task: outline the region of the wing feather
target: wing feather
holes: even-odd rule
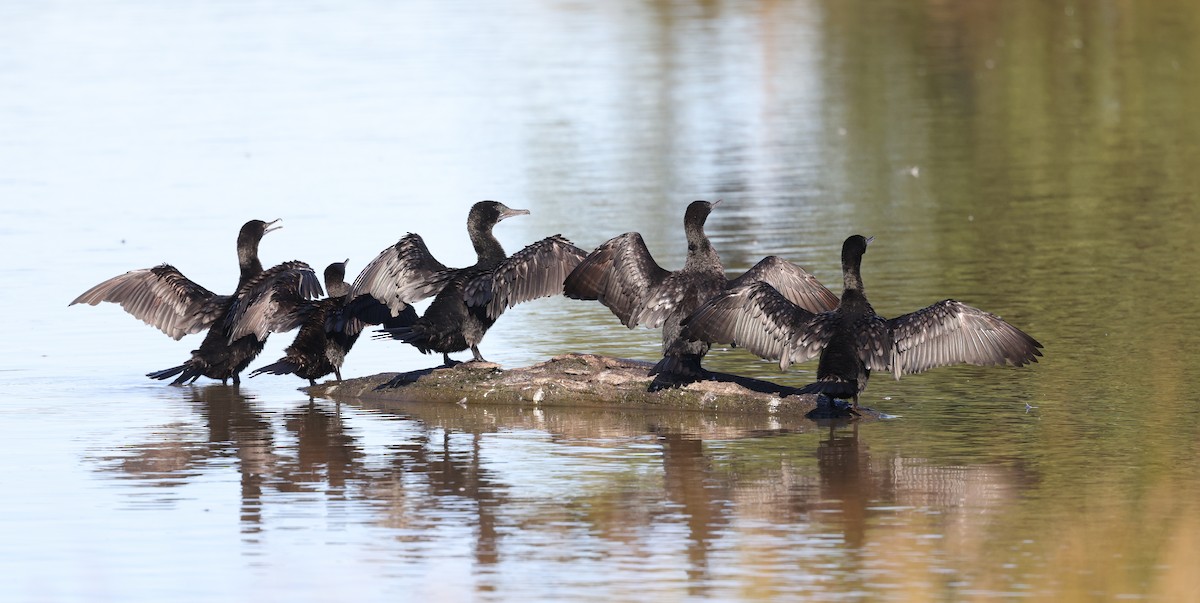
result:
[[[349,294],[349,299],[354,299],[361,295],[366,294],[387,305],[393,316],[399,316],[409,304],[434,295],[442,288],[448,268],[432,256],[420,235],[410,233],[401,238],[397,243],[384,250],[363,269],[355,280]]]
[[[553,235],[532,244],[515,253],[490,272],[478,276],[467,282],[464,288],[464,301],[471,306],[487,306],[489,318],[495,319],[506,309],[530,300],[562,293],[565,279],[584,259],[588,254],[560,235]]]
[[[102,302],[117,303],[130,314],[177,340],[188,334],[193,334],[206,329],[221,315],[221,311],[231,298],[215,294],[187,278],[174,267],[165,263],[153,268],[134,270],[109,279],[91,288],[72,301],[70,305],[81,303],[96,305]]]
[[[791,363],[804,361],[818,355],[833,330],[827,325],[831,317],[824,314],[815,314],[793,303],[767,283],[759,281],[724,291],[704,304],[684,320],[683,338],[712,342],[732,343],[762,358],[779,360],[781,369],[786,369]]]
[[[230,334],[229,342],[253,333],[260,341],[265,340],[271,332],[292,330],[300,326],[316,306],[308,301],[324,294],[319,279],[309,264],[298,261],[290,261],[275,266],[259,274],[239,288],[227,324]]]
[[[768,256],[759,261],[756,265],[731,282],[731,287],[737,287],[755,281],[767,282],[791,302],[813,313],[818,313],[835,309],[839,303],[839,298],[812,275],[799,266],[777,256]]]
[[[576,266],[564,281],[563,294],[574,299],[597,300],[611,310],[627,327],[632,328],[639,324],[638,315],[651,293],[670,273],[655,262],[639,233],[629,232],[613,238],[599,246]]]
[[[887,365],[898,380],[903,374],[914,374],[940,366],[962,363],[984,366],[1011,364],[1018,366],[1037,361],[1042,345],[1030,336],[995,315],[951,299],[947,299],[917,311],[888,320],[893,342]]]

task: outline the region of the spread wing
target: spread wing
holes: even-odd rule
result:
[[[312,268],[306,263],[298,261],[288,261],[264,271],[243,285],[235,296],[234,306],[226,322],[230,335],[230,342],[252,333],[262,342],[273,331],[286,331],[299,327],[305,319],[316,307],[310,300],[323,294],[319,280]]]
[[[349,295],[350,300],[366,294],[387,305],[393,316],[399,316],[409,304],[436,294],[441,288],[444,282],[443,274],[448,268],[434,258],[419,235],[410,233],[401,238],[396,244],[384,250],[362,270],[354,282]]]
[[[791,363],[804,361],[818,355],[832,334],[832,313],[815,314],[793,303],[767,283],[754,280],[746,285],[730,289],[710,300],[684,320],[683,337],[710,342],[730,343],[744,348],[762,358],[779,360],[781,369],[786,369]]]
[[[1018,366],[1037,361],[1042,345],[1030,336],[995,315],[951,299],[947,299],[917,311],[888,320],[894,343],[886,365],[898,380],[901,375],[918,373],[935,367],[961,363],[985,366],[1011,364]]]
[[[769,256],[764,258],[738,278],[732,281],[731,287],[736,287],[756,281],[763,281],[768,283],[791,302],[813,313],[817,313],[835,309],[839,303],[839,298],[822,284],[812,275],[799,266],[777,256]]]
[[[464,301],[471,306],[482,306],[486,304],[489,318],[495,319],[506,309],[526,301],[562,293],[565,279],[584,259],[587,254],[560,235],[555,235],[536,242],[513,254],[492,271],[473,278],[464,287]]]
[[[107,302],[120,304],[128,313],[177,340],[188,334],[193,334],[208,328],[221,314],[224,307],[232,298],[215,294],[190,280],[172,266],[164,263],[153,268],[130,271],[102,282],[83,293],[68,305],[83,303],[91,305]]]
[[[601,245],[576,266],[563,283],[563,294],[574,299],[597,300],[611,310],[627,327],[632,328],[639,323],[637,315],[652,292],[670,273],[654,261],[640,234],[629,232],[613,238]]]

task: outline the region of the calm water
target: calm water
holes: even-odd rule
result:
[[[185,4],[115,1],[0,4],[0,232],[5,346],[0,351],[0,455],[6,494],[0,508],[2,599],[18,601],[309,600],[1108,600],[1200,601],[1200,304],[1200,169],[1200,9],[1192,2],[602,2],[212,2]],[[298,393],[299,379],[258,377],[235,389],[207,383],[173,389],[141,375],[182,362],[199,340],[172,341],[113,307],[66,307],[73,296],[106,277],[168,260],[201,285],[226,293],[236,280],[233,238],[243,220],[283,218],[284,229],[263,240],[264,262],[302,259],[318,267],[349,257],[353,272],[406,232],[418,231],[447,265],[472,261],[462,222],[471,203],[487,197],[533,211],[497,229],[509,250],[558,231],[587,248],[625,231],[640,230],[661,265],[683,263],[682,210],[690,200],[723,198],[708,229],[731,271],[776,253],[804,265],[836,289],[840,241],[853,232],[876,236],[863,270],[878,311],[893,316],[951,296],[1002,315],[1046,344],[1045,361],[1028,369],[947,368],[904,380],[874,379],[863,403],[902,418],[859,425],[817,426],[798,417],[332,403]],[[481,345],[487,358],[515,367],[573,350],[654,359],[658,333],[625,329],[599,305],[552,298],[509,311]],[[427,367],[437,360],[388,342],[362,340],[343,369],[350,376]],[[800,384],[812,377],[812,364],[785,374],[737,349],[711,353],[710,367]],[[255,366],[276,359],[292,336],[275,335]]]

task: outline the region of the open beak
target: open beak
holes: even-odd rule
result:
[[[866,242],[868,246],[875,238],[874,236],[873,236],[866,238]]]
[[[282,219],[276,219],[269,222],[265,222],[266,226],[263,232],[264,235],[272,231],[277,230],[282,228],[281,224],[277,225]]]

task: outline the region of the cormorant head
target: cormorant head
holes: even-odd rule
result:
[[[281,219],[277,219],[269,222],[265,222],[260,220],[250,220],[243,225],[239,233],[238,241],[239,247],[248,244],[257,244],[266,233],[282,228],[282,226],[277,224]]]
[[[349,293],[349,286],[345,281],[346,267],[348,260],[332,263],[324,269],[324,277],[326,288],[330,297],[335,297]]]
[[[844,241],[842,253],[843,258],[855,256],[861,257],[865,253],[870,242],[873,241],[874,237],[867,238],[857,234],[849,237]]]
[[[473,225],[484,227],[489,227],[500,221],[513,216],[530,214],[529,210],[519,209],[513,209],[508,207],[502,203],[495,201],[480,201],[474,205],[470,211],[468,218],[468,222]]]
[[[692,226],[697,226],[702,228],[713,208],[721,202],[720,200],[711,203],[703,200],[698,200],[690,203],[685,212],[684,220],[685,228]]]

